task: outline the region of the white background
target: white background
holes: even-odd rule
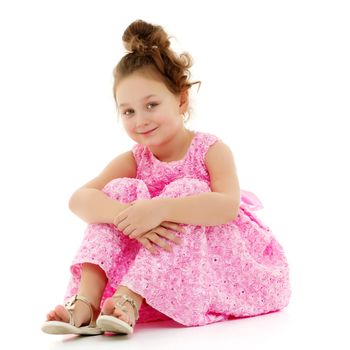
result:
[[[349,151],[350,43],[349,4],[345,1],[176,1],[3,1],[0,5],[0,68],[1,230],[1,339],[9,348],[28,347],[59,349],[66,347],[109,347],[178,348],[221,347],[293,349],[297,346],[333,346],[338,349],[349,347],[348,329],[349,299]],[[266,207],[257,213],[270,227],[286,252],[291,268],[292,297],[289,306],[280,312],[258,317],[218,323],[203,327],[179,328],[167,323],[139,324],[131,339],[100,337],[72,339],[64,336],[52,336],[41,333],[40,328],[47,312],[62,301],[69,275],[69,265],[81,240],[86,224],[68,210],[68,200],[73,191],[98,174],[110,160],[133,145],[118,121],[112,93],[112,70],[124,53],[121,41],[122,32],[134,20],[139,18],[161,25],[174,38],[173,47],[178,51],[187,51],[194,57],[193,78],[203,81],[200,90],[192,93],[193,118],[188,128],[216,134],[230,146],[235,156],[241,188],[254,192]]]

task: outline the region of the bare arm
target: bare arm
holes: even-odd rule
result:
[[[69,207],[72,212],[88,223],[113,223],[113,219],[118,213],[127,208],[131,204],[124,204],[107,196],[102,190],[107,183],[114,179],[126,177],[135,178],[136,176],[136,163],[132,151],[127,151],[114,158],[103,170],[97,177],[91,180],[74,192],[69,201]]]
[[[163,202],[164,218],[167,221],[196,225],[213,226],[223,224],[235,219],[238,212],[238,204],[233,201],[231,197],[221,193],[211,192],[207,192],[190,196],[175,198],[162,198],[159,200]]]
[[[197,225],[213,226],[226,223],[236,218],[239,211],[240,201],[240,191],[236,168],[232,152],[228,146],[222,142],[217,142],[208,149],[205,160],[207,169],[210,176],[210,182],[211,192],[202,193],[195,195],[178,198],[162,198],[164,202],[165,219],[173,222]]]
[[[81,188],[76,191],[72,196],[69,201],[69,207],[71,211],[83,220],[89,223],[113,223],[113,219],[118,213],[127,208],[130,204],[125,204],[116,200],[112,199],[100,190],[93,188]]]

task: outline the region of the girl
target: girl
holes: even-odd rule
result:
[[[71,266],[71,276],[65,297],[65,304],[58,306],[48,314],[41,330],[53,334],[100,334],[104,332],[131,334],[137,321],[142,322],[171,319],[186,326],[198,326],[238,317],[258,315],[282,309],[288,304],[290,296],[289,269],[283,249],[270,230],[253,212],[263,206],[253,193],[240,190],[234,160],[230,148],[215,135],[186,129],[184,117],[189,108],[188,91],[196,82],[189,82],[191,59],[186,52],[178,56],[171,50],[169,39],[163,28],[139,20],[130,24],[122,38],[128,52],[115,67],[113,94],[127,134],[136,142],[132,149],[114,158],[98,176],[77,190],[70,199],[70,209],[88,223],[83,241]]]

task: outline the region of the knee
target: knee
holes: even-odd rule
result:
[[[177,198],[175,197],[180,197],[183,195],[190,195],[197,194],[205,192],[212,192],[208,183],[204,181],[199,179],[186,177],[187,178],[181,178],[174,181],[165,186],[162,192],[159,196]]]
[[[106,194],[109,197],[113,199],[128,203],[129,202],[138,199],[150,199],[150,194],[146,184],[143,180],[132,178],[124,177],[122,178],[118,178],[114,179],[109,182],[103,187],[102,192]]]

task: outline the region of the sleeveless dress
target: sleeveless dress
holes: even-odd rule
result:
[[[139,323],[171,319],[185,326],[199,326],[239,317],[254,316],[279,310],[288,305],[291,294],[289,276],[289,266],[282,247],[275,238],[269,227],[260,220],[253,211],[262,208],[262,204],[252,192],[241,190],[241,202],[237,217],[228,223],[214,226],[206,226],[181,224],[185,232],[171,231],[182,239],[180,246],[167,240],[174,252],[168,252],[159,247],[160,255],[153,255],[139,242],[126,236],[112,224],[88,224],[80,247],[70,267],[71,277],[66,290],[65,300],[77,293],[82,263],[87,262],[97,264],[105,271],[108,281],[101,302],[101,308],[105,299],[113,294],[118,285],[123,285],[145,298],[139,312]],[[135,144],[132,149],[137,165],[137,178],[117,178],[106,184],[102,191],[111,198],[126,203],[139,199],[150,199],[158,197],[167,197],[171,198],[194,195],[211,191],[209,175],[205,165],[205,156],[210,146],[221,140],[213,134],[197,131],[184,158],[176,161],[164,162],[157,159],[146,146]]]

